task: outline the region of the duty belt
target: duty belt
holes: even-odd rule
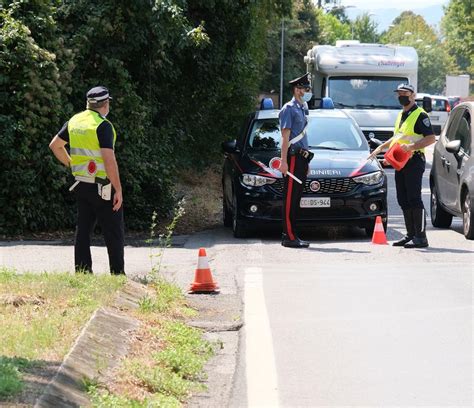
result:
[[[300,155],[306,159],[310,162],[314,156],[314,153],[308,150],[301,148],[296,148],[292,146],[291,146],[288,152],[291,155]]]
[[[79,176],[75,176],[75,180],[76,180],[73,185],[69,188],[69,191],[73,191],[76,186],[81,182],[83,182],[91,184],[100,184],[105,185],[109,183],[109,181],[110,180],[96,177]]]

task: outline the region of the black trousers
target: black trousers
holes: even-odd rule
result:
[[[424,207],[422,199],[422,180],[425,169],[425,157],[421,154],[414,154],[412,157],[400,171],[395,171],[395,179],[397,196],[397,200],[402,210],[417,209],[423,209]]]
[[[302,181],[302,184],[300,184],[288,175],[284,179],[283,204],[283,231],[286,235],[288,239],[292,240],[296,239],[297,235],[295,231],[295,227],[298,214],[300,207],[300,201],[304,188],[308,170],[308,160],[299,154],[293,155],[288,154],[287,160],[288,162],[288,171],[290,172]]]
[[[110,272],[113,274],[124,274],[124,233],[123,206],[117,212],[113,211],[113,199],[108,201],[102,199],[98,194],[98,189],[97,184],[92,184],[81,182],[76,186],[75,191],[78,207],[78,216],[75,240],[75,266],[76,272],[80,271],[84,271],[92,273],[92,261],[90,247],[90,243],[91,235],[95,226],[96,222],[98,222],[102,230],[107,248],[109,259]]]

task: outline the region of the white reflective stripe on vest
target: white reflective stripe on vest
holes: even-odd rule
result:
[[[416,135],[410,136],[401,134],[397,134],[399,135],[396,135],[394,141],[398,142],[399,141],[405,141],[409,142],[414,143],[417,141],[422,139],[424,137],[421,135]]]
[[[78,172],[83,171],[89,173],[88,170],[89,163],[88,163],[81,165],[77,165],[71,166],[72,173],[73,172]],[[96,168],[96,172],[100,171],[104,171],[105,173],[105,168],[104,164],[95,162]]]
[[[209,269],[209,264],[206,256],[202,256],[198,257],[198,269]]]
[[[75,178],[76,181],[84,182],[92,184],[95,183],[95,177],[80,176],[79,175],[75,176]]]
[[[73,147],[70,150],[71,155],[75,155],[91,157],[95,157],[102,158],[102,155],[100,150],[93,150],[81,148]]]

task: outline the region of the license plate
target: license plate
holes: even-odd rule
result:
[[[331,206],[331,200],[329,197],[311,198],[303,197],[305,198],[301,198],[300,203],[300,207],[303,208],[327,208]]]
[[[430,120],[431,119],[433,121],[438,121],[439,120],[439,116],[431,116]]]

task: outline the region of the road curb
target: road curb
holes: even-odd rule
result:
[[[71,407],[86,407],[91,405],[84,386],[84,379],[99,380],[119,364],[122,358],[128,353],[131,341],[131,333],[140,326],[139,320],[125,315],[124,311],[138,308],[139,300],[149,293],[148,289],[142,284],[129,280],[117,296],[112,306],[97,309],[84,327],[53,378],[36,401],[35,408]],[[239,342],[239,330],[242,326],[242,306],[239,294],[230,295],[190,295],[186,297],[189,306],[197,310],[199,314],[195,319],[187,319],[186,324],[204,330],[206,339],[217,344],[216,353],[205,366],[207,391],[193,396],[186,406],[199,407],[218,407],[227,406],[231,395],[237,361]]]
[[[71,349],[64,359],[57,372],[35,404],[35,408],[72,407],[81,407],[90,406],[90,402],[84,387],[84,380],[99,378],[102,373],[115,367],[123,356],[127,354],[130,343],[130,332],[138,328],[140,324],[138,320],[122,314],[122,310],[137,308],[139,299],[148,293],[144,286],[132,281],[128,281],[125,286],[119,293],[115,299],[112,307],[106,307],[96,310],[82,330]]]

